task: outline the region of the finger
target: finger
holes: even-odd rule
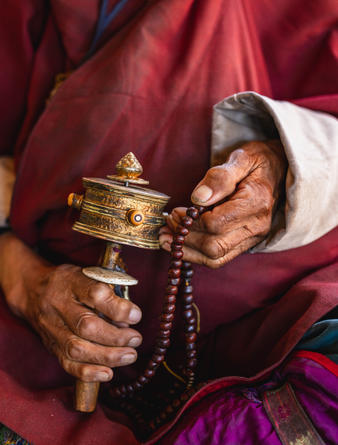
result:
[[[230,155],[227,162],[219,166],[209,169],[204,177],[192,192],[191,199],[194,204],[208,206],[215,204],[232,194],[235,190],[238,183],[242,181],[251,171],[255,165],[251,156],[250,156],[242,149],[235,149]]]
[[[104,346],[89,342],[74,335],[67,335],[65,343],[59,343],[60,348],[67,359],[83,363],[88,363],[105,366],[110,368],[124,366],[134,363],[138,357],[135,349],[126,347],[112,347]]]
[[[82,338],[102,345],[113,346],[127,346],[136,347],[140,345],[142,341],[141,335],[136,331],[127,327],[119,328],[109,323],[87,308],[77,302],[71,302],[68,310],[63,313],[59,313],[60,316],[73,333]]]
[[[159,231],[159,236],[168,234],[172,234],[173,233],[171,229],[170,229],[167,224],[166,226],[161,227]]]
[[[163,234],[159,236],[159,241],[161,248],[163,248],[165,250],[169,250],[172,242],[173,242],[173,235],[169,234]]]
[[[263,239],[260,237],[254,237],[252,238],[248,238],[238,245],[228,253],[222,257],[215,259],[210,258],[201,252],[190,247],[186,246],[183,247],[183,259],[186,261],[206,266],[213,269],[216,269],[224,265],[232,260],[241,254],[254,246],[259,243]]]
[[[113,370],[108,367],[96,365],[82,363],[73,361],[66,358],[62,355],[61,357],[58,357],[60,363],[64,370],[69,374],[85,382],[106,382],[111,380],[113,376]]]
[[[92,284],[83,286],[78,282],[74,282],[72,289],[79,301],[96,310],[115,322],[124,322],[130,324],[135,324],[139,322],[142,316],[142,313],[138,306],[128,300],[116,296],[113,291],[108,285],[90,280]]]
[[[191,232],[186,238],[184,246],[200,252],[207,257],[214,260],[225,257],[239,245],[249,238],[251,238],[253,235],[250,229],[246,227],[242,227],[227,233],[221,236],[215,235],[211,235],[201,232]]]
[[[190,229],[190,234],[194,231],[198,231],[216,235],[235,230],[240,228],[249,221],[256,212],[256,207],[253,206],[252,199],[241,191],[228,201],[227,201],[202,214],[199,219],[194,221]],[[180,223],[185,213],[182,208],[174,208],[170,216],[170,223],[174,231]],[[164,234],[161,238],[163,244],[166,242],[171,242],[172,237]]]

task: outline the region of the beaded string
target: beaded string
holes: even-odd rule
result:
[[[166,420],[168,416],[177,410],[195,391],[193,387],[195,379],[195,371],[197,364],[197,350],[196,346],[197,336],[197,324],[194,307],[191,281],[193,274],[191,263],[182,260],[184,242],[193,223],[204,211],[204,207],[190,207],[176,228],[171,246],[171,259],[168,272],[168,282],[165,291],[164,303],[160,320],[160,329],[155,341],[155,348],[146,368],[136,380],[128,384],[122,384],[109,390],[110,396],[114,398],[126,399],[131,397],[151,381],[160,365],[165,363],[165,356],[170,344],[170,338],[176,306],[176,298],[180,291],[182,297],[185,339],[185,361],[184,376],[186,380],[186,391],[177,399],[167,406],[165,410],[152,420],[147,429],[153,430]],[[126,409],[141,426],[145,427],[141,412],[126,403],[120,403],[120,407]]]

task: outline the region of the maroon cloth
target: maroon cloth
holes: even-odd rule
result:
[[[101,243],[70,230],[76,215],[66,208],[67,194],[82,191],[81,176],[104,176],[114,170],[115,164],[126,152],[133,151],[144,167],[144,177],[150,180],[151,187],[172,196],[168,209],[188,204],[191,191],[207,170],[210,156],[210,129],[212,105],[236,91],[253,90],[277,99],[291,100],[311,108],[338,114],[336,65],[337,39],[334,29],[338,8],[335,0],[232,1],[226,0],[164,0],[131,2],[106,33],[96,55],[72,74],[46,108],[45,101],[56,73],[77,67],[83,57],[94,30],[98,1],[52,0],[50,7],[43,0],[7,0],[0,20],[12,17],[0,26],[1,33],[7,37],[1,59],[17,77],[6,76],[1,86],[4,90],[3,114],[5,119],[2,153],[8,153],[14,146],[18,170],[11,219],[14,230],[25,242],[40,249],[41,253],[55,262],[96,263]],[[201,313],[201,375],[208,378],[232,374],[251,376],[275,365],[283,359],[311,324],[337,304],[338,250],[338,229],[309,245],[281,253],[244,255],[217,271],[195,268],[196,300]],[[110,424],[109,415],[101,409],[90,419],[71,412],[69,388],[53,389],[65,384],[57,363],[43,351],[37,338],[5,311],[8,331],[15,332],[11,349],[4,345],[10,365],[5,366],[7,400],[16,400],[16,408],[0,401],[0,420],[37,444],[45,444],[48,430],[53,431],[53,443],[111,443],[133,442],[131,433]],[[167,253],[126,248],[123,255],[131,274],[140,280],[131,297],[145,311],[139,327],[144,337],[139,363],[128,371],[131,376],[144,362],[151,349],[158,321],[168,260]],[[182,345],[182,335],[177,325],[168,362],[174,367]],[[29,355],[30,370],[11,380],[10,375],[17,374],[16,363]],[[99,431],[112,431],[110,438],[95,442],[94,419]],[[47,407],[53,398],[58,408],[54,419],[46,418]]]

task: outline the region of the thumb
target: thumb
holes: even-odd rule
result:
[[[251,171],[253,167],[253,162],[251,162],[251,157],[247,155],[243,149],[238,149],[232,152],[227,162],[221,165],[209,169],[204,177],[195,188],[191,196],[191,201],[197,205],[210,206],[220,201],[230,195],[235,191],[237,184],[243,180]]]

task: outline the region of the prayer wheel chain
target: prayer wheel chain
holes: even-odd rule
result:
[[[191,281],[193,274],[191,263],[182,260],[183,254],[183,247],[186,236],[189,234],[189,230],[193,223],[204,211],[203,207],[191,207],[186,210],[186,215],[176,229],[171,246],[171,260],[168,272],[168,283],[165,294],[164,303],[160,320],[160,329],[155,342],[155,349],[147,366],[143,373],[133,382],[129,384],[123,384],[114,388],[111,388],[109,392],[111,397],[124,399],[129,398],[136,392],[142,389],[154,376],[158,368],[164,361],[167,350],[170,345],[170,338],[176,306],[176,297],[179,292],[179,286],[181,285],[183,308],[185,339],[185,365],[184,374],[187,380],[186,387],[188,391],[183,393],[180,398],[173,401],[166,409],[167,415],[169,415],[177,410],[177,408],[189,398],[189,393],[194,394],[192,388],[195,378],[195,369],[197,365],[197,351],[196,347],[197,333],[197,327],[196,318],[193,308],[193,298]],[[158,427],[167,417],[165,413],[161,413],[161,415],[152,422],[151,429]],[[143,423],[140,414],[136,412],[129,407],[128,411],[136,417],[139,423]]]

